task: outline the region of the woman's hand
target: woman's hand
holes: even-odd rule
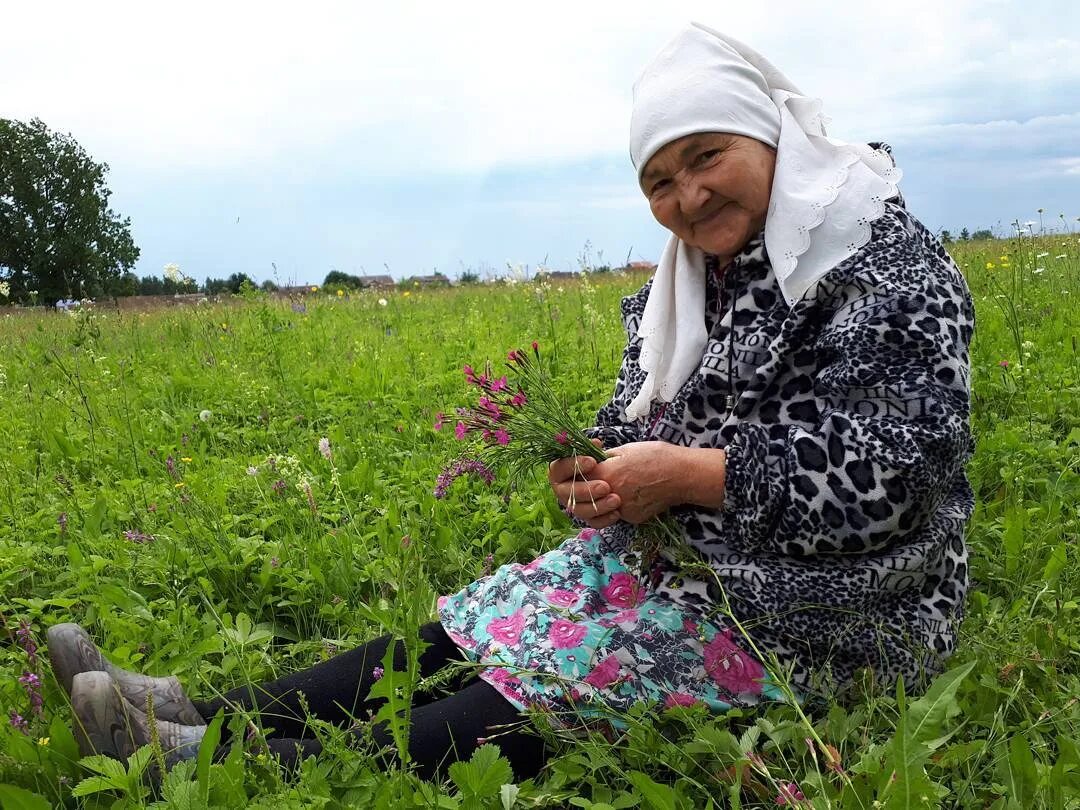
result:
[[[549,466],[549,482],[561,507],[594,529],[605,528],[612,525],[620,519],[620,499],[611,493],[611,487],[607,482],[592,479],[599,462],[587,456],[574,456],[552,462]],[[597,447],[601,446],[600,440],[593,440]]]
[[[610,458],[595,466],[589,474],[594,484],[607,483],[614,498],[618,498],[620,518],[632,524],[640,524],[679,504],[691,504],[718,509],[723,503],[726,468],[726,454],[722,449],[681,447],[661,441],[644,441],[625,444],[607,451]]]

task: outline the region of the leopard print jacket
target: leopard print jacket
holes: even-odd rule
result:
[[[637,329],[652,282],[621,302],[628,340],[612,401],[600,409],[593,432],[608,447],[644,439],[727,451],[726,498],[721,509],[675,508],[686,542],[712,566],[715,582],[687,582],[674,565],[667,566],[660,584],[676,602],[705,611],[727,603],[760,649],[775,654],[802,689],[848,686],[859,669],[868,668],[884,683],[900,677],[917,690],[953,650],[968,583],[965,525],[973,510],[973,495],[964,470],[974,445],[969,429],[969,343],[974,329],[973,304],[964,278],[939,241],[907,211],[900,197],[886,202],[886,214],[872,224],[872,241],[817,282],[793,307],[784,300],[764,250],[762,234],[750,242],[718,280],[715,261],[708,272],[706,324],[710,337],[700,366],[670,403],[654,405],[648,420],[628,421],[623,411],[643,384]],[[633,528],[623,522],[604,532],[612,542],[626,541]]]

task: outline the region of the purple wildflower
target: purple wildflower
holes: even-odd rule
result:
[[[25,734],[28,734],[28,721],[14,710],[9,711],[9,722],[11,726]]]
[[[492,553],[488,553],[484,559],[483,576],[487,576],[491,574],[493,566],[494,561],[494,557]]]
[[[509,401],[510,405],[515,408],[520,408],[527,404],[527,399],[524,391],[519,390],[518,392],[514,394]]]
[[[24,620],[22,620],[15,632],[16,637],[19,644],[25,652],[31,666],[37,666],[37,646],[32,635],[29,623]]]
[[[327,460],[331,460],[332,456],[332,452],[329,440],[326,436],[319,439],[318,448],[321,455]]]
[[[270,558],[269,564],[272,569],[277,569],[280,565],[280,560],[276,555]]]
[[[568,434],[565,430],[561,430],[554,437],[557,443],[561,445],[565,445],[569,443],[569,438]]]
[[[57,521],[61,535],[66,533],[68,521],[68,517],[66,512],[60,512],[57,517]]]
[[[379,680],[384,676],[384,670],[382,666],[377,666],[373,668],[372,673],[374,679]]]
[[[132,529],[133,530],[125,530],[123,533],[124,538],[131,542],[140,544],[149,542],[154,539],[153,535],[144,533],[140,531]]]
[[[467,474],[472,474],[482,479],[485,483],[490,485],[494,480],[494,474],[483,462],[477,459],[466,459],[462,458],[451,463],[440,473],[436,480],[436,486],[433,493],[436,498],[441,499],[445,497],[450,487],[457,478]]]
[[[166,460],[166,465],[167,471],[171,477],[176,478],[176,464],[174,458],[170,453]]]
[[[455,438],[460,441],[465,439],[468,429],[464,423],[464,422],[459,421],[455,428]]]
[[[292,311],[298,314],[305,314],[307,311],[306,304],[299,302],[292,302],[291,307]]]
[[[506,375],[492,381],[489,390],[494,393],[508,389],[508,380]]]
[[[286,482],[282,479],[278,479],[271,485],[271,489],[276,493],[280,495],[284,494],[284,493],[287,488]]]
[[[24,688],[30,701],[31,707],[34,714],[38,715],[42,714],[43,697],[41,691],[42,685],[40,677],[35,672],[25,671],[17,680]]]
[[[510,438],[509,434],[505,429],[500,429],[494,432],[494,438],[498,444],[504,446],[509,444]]]

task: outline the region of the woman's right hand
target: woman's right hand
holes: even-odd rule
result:
[[[549,466],[549,482],[561,507],[570,514],[595,529],[607,528],[620,520],[619,508],[621,504],[619,497],[612,493],[610,486],[602,480],[590,480],[591,475],[598,465],[597,461],[587,456],[573,456],[552,462]],[[593,440],[596,445],[601,447],[599,440]]]

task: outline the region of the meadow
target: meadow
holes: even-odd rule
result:
[[[457,449],[436,418],[468,398],[462,370],[537,339],[582,426],[609,395],[624,343],[617,301],[642,283],[644,276],[592,272],[578,279],[357,293],[320,290],[290,304],[251,294],[232,304],[137,313],[108,311],[0,317],[0,733],[0,808],[92,807],[697,808],[730,806],[1080,808],[1080,239],[1075,233],[950,245],[971,286],[978,315],[972,355],[974,458],[968,469],[978,502],[969,530],[972,583],[958,654],[925,696],[863,688],[854,699],[804,707],[781,705],[714,718],[690,708],[630,713],[627,733],[613,743],[545,730],[556,754],[540,777],[516,784],[493,744],[439,784],[424,783],[404,769],[387,771],[364,743],[320,726],[328,751],[289,779],[241,732],[226,760],[186,762],[152,790],[142,777],[157,757],[149,747],[127,763],[78,759],[66,698],[49,671],[43,648],[46,627],[65,620],[83,623],[116,664],[154,674],[174,673],[198,697],[309,665],[386,631],[407,637],[432,616],[437,595],[455,591],[493,565],[529,560],[573,533],[542,479],[508,494],[462,478],[445,500],[433,497],[434,479]],[[391,710],[421,684],[405,672]]]

